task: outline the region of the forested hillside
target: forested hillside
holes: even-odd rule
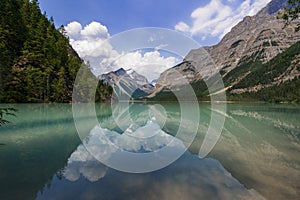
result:
[[[255,99],[264,101],[279,102],[300,102],[300,86],[299,82],[300,70],[300,42],[297,42],[285,51],[279,54],[267,63],[263,63],[259,61],[253,61],[253,58],[250,58],[250,61],[242,63],[240,65],[225,76],[224,81],[227,85],[233,85],[230,83],[235,82],[235,83],[228,91],[229,98],[234,100]],[[240,80],[241,74],[246,76]]]
[[[279,103],[280,102],[292,102],[299,103],[300,101],[300,42],[297,42],[289,48],[276,56],[268,62],[264,63],[251,57],[243,59],[242,60],[235,69],[224,75],[223,80],[225,88],[227,88],[227,100],[248,101],[262,101]],[[208,89],[204,81],[200,80],[201,81],[190,82],[199,100],[210,100]],[[176,98],[171,91],[164,91],[156,94],[151,100],[176,100]],[[190,65],[190,69],[192,65],[186,61],[186,65]],[[184,91],[185,89],[183,85],[180,89]],[[221,71],[222,76],[225,71]]]
[[[48,19],[47,14],[42,14],[39,5],[38,0],[1,0],[0,3],[0,103],[9,102],[17,103],[20,102],[70,102],[72,99],[72,94],[73,84],[78,70],[82,66],[83,62],[69,44],[69,41],[64,32],[64,28],[56,29],[52,18]],[[110,99],[111,93],[111,89],[106,85],[99,83],[98,97],[103,101]]]

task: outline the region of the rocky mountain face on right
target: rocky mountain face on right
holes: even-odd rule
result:
[[[163,73],[158,80],[154,92],[148,97],[154,99],[169,99],[169,88],[179,84],[176,80],[174,70],[175,70],[188,80],[193,87],[199,99],[210,99],[205,82],[209,80],[213,73],[207,73],[208,71],[213,72],[219,71],[223,79],[228,99],[239,100],[245,99],[270,101],[300,101],[300,85],[299,81],[300,71],[300,32],[295,32],[295,27],[299,24],[299,20],[295,20],[290,24],[286,26],[284,21],[277,18],[279,11],[288,5],[287,0],[273,0],[253,17],[247,16],[239,23],[216,45],[193,50],[187,55],[182,63]]]

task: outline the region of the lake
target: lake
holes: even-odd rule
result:
[[[198,199],[300,199],[300,105],[284,105],[235,103],[227,104],[227,112],[220,112],[211,108],[209,103],[199,103],[199,120],[193,116],[188,116],[183,120],[180,106],[174,103],[152,104],[137,103],[123,104],[114,105],[96,104],[95,109],[97,124],[89,112],[90,106],[82,104],[78,110],[81,114],[77,119],[75,128],[71,104],[2,104],[1,107],[13,107],[17,109],[17,117],[9,117],[10,123],[0,128],[0,199]],[[206,136],[213,112],[227,119],[220,137],[215,137],[216,144],[204,159],[199,155],[199,151],[204,145]],[[177,137],[181,124],[186,124],[183,130],[192,140],[190,147],[183,137]],[[145,159],[140,162],[131,162],[131,155],[145,155]],[[161,164],[164,160],[177,155],[181,155],[173,162],[165,163],[165,167]],[[163,149],[168,149],[167,153],[162,155],[157,154],[151,157],[151,152],[159,152]],[[144,173],[127,173],[133,169],[139,172],[144,169],[150,172]],[[193,135],[193,128],[197,123],[197,132]],[[193,106],[188,106],[184,109],[193,109]]]

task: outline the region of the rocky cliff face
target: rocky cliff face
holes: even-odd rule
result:
[[[285,23],[281,20],[277,19],[277,15],[278,11],[287,5],[287,0],[273,0],[255,16],[251,17],[247,16],[226,35],[224,37],[220,43],[214,46],[208,47],[204,47],[211,56],[214,61],[217,68],[222,69],[226,72],[228,72],[234,68],[239,64],[246,61],[247,59],[251,59],[251,61],[260,60],[265,63],[273,58],[278,54],[282,52],[296,42],[300,40],[300,33],[293,31],[297,24],[296,22],[295,22],[283,29]],[[186,58],[188,61],[190,57],[196,57],[192,54],[197,54],[197,50],[191,52]]]
[[[208,79],[212,74],[213,72],[220,71],[223,79],[228,80],[225,84],[227,91],[240,81],[248,76],[251,71],[247,70],[240,70],[242,71],[229,80],[228,75],[232,76],[231,71],[248,63],[255,62],[267,63],[276,56],[284,51],[300,40],[300,32],[295,32],[294,29],[300,21],[296,21],[285,27],[284,21],[277,19],[277,14],[279,10],[287,6],[287,0],[273,0],[264,8],[254,16],[251,17],[247,16],[228,33],[224,37],[221,42],[216,45],[193,50],[187,55],[183,63],[180,64],[171,69],[164,72],[158,80],[156,87],[151,97],[157,93],[162,92],[172,85],[177,85],[175,74],[171,72],[175,70],[177,71],[187,78],[190,83],[200,82],[201,78]],[[292,74],[288,74],[281,77],[299,77]],[[290,73],[298,73],[297,70],[290,70]],[[239,91],[247,92],[247,90],[239,90]],[[208,52],[203,54],[204,49]],[[211,58],[206,58],[208,54]],[[194,68],[198,70],[189,70]],[[207,71],[211,71],[212,73],[207,73]]]

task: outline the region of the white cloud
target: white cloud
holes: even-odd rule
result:
[[[130,52],[117,52],[109,42],[108,39],[110,35],[108,31],[107,27],[98,22],[93,22],[89,24],[83,28],[81,24],[77,22],[70,22],[65,28],[67,34],[70,38],[70,42],[73,48],[76,50],[80,57],[89,62],[95,74],[98,75],[122,68],[127,69],[133,69],[139,73],[147,77],[149,81],[158,78],[160,74],[167,69],[175,65],[178,60],[174,57],[163,57],[158,50],[162,48],[167,46],[163,43],[152,51],[144,53],[140,51]]]
[[[176,30],[184,32],[188,32],[190,28],[186,23],[181,21],[181,22],[178,23],[175,27]]]
[[[82,29],[82,28],[81,24],[75,21],[70,23],[65,27],[65,29],[67,32],[69,37],[72,38],[77,38],[79,36]]]
[[[81,31],[81,35],[88,39],[107,39],[109,36],[108,30],[106,26],[104,26],[101,24],[97,22],[93,22],[88,25],[82,30]]]
[[[65,28],[66,32],[70,39],[70,42],[73,48],[76,50],[80,57],[84,59],[88,57],[105,57],[109,56],[112,52],[112,48],[110,44],[103,42],[108,39],[109,35],[107,28],[100,23],[96,22],[93,22],[86,26],[82,29],[82,25],[80,23],[76,22],[70,22]]]
[[[109,164],[113,157],[118,157],[120,160],[129,155],[128,152],[135,153],[145,153],[145,151],[157,154],[158,150],[165,149],[164,152],[160,157],[169,157],[169,153],[174,151],[165,151],[167,149],[176,149],[185,150],[186,148],[181,140],[168,134],[161,129],[155,118],[151,118],[144,126],[139,126],[135,124],[128,124],[128,128],[121,134],[115,131],[109,129],[103,128],[99,125],[95,126],[90,132],[88,139],[83,141],[84,147],[78,148],[76,152],[72,154],[71,158],[69,158],[68,165],[72,163],[81,163],[89,161],[92,165],[95,159],[102,161],[105,164]],[[73,169],[76,167],[72,167],[71,170],[67,171],[69,175],[69,180],[77,180],[80,174]],[[100,169],[98,174],[94,179],[98,177],[102,178],[102,174],[103,169]],[[81,170],[82,174],[87,177],[85,170]],[[147,157],[156,161],[155,157]],[[132,159],[132,157],[128,157],[128,159]],[[130,165],[134,165],[134,163],[130,163]],[[93,154],[93,157],[89,154]]]
[[[132,52],[119,54],[115,54],[101,61],[100,65],[103,69],[107,66],[109,66],[109,71],[119,69],[117,68],[123,67],[125,70],[132,69],[141,74],[147,77],[148,80],[151,81],[159,77],[160,74],[166,70],[172,67],[176,64],[177,60],[175,57],[168,57],[166,58],[161,55],[159,51],[155,50],[154,51],[143,53],[139,51]]]
[[[167,44],[162,44],[157,46],[156,45],[155,50],[165,49],[163,48],[170,46]]]
[[[267,4],[271,0],[256,0],[252,1],[250,0],[246,0],[243,2],[235,9],[223,3],[222,0],[211,0],[207,5],[198,8],[194,10],[191,14],[191,19],[192,23],[189,25],[186,23],[181,21],[174,27],[176,30],[189,33],[194,36],[200,36],[201,38],[208,37],[219,37],[220,40],[224,35],[230,31],[232,27],[242,20],[246,16],[253,16]],[[233,0],[226,0],[230,2],[233,2]]]
[[[94,182],[99,180],[105,176],[106,175],[107,167],[102,164],[91,155],[86,149],[83,145],[79,145],[76,151],[74,151],[68,160],[68,163],[64,170],[64,176],[70,181],[76,181],[80,178],[80,174],[81,175],[91,182]]]
[[[129,64],[127,63],[131,63],[131,68],[141,74],[146,75],[149,81],[151,81],[159,77],[159,76],[162,72],[175,65],[176,61],[175,57],[170,57],[166,58],[162,57],[158,51],[154,51],[152,52],[148,52],[143,55],[139,52],[128,53],[123,56],[119,59],[118,59],[116,63],[117,65],[115,66],[125,66]]]

